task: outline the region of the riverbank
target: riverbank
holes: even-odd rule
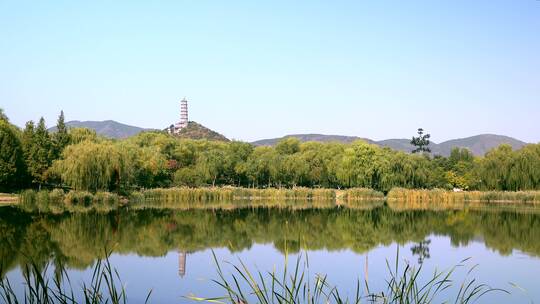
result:
[[[107,211],[126,206],[130,208],[168,208],[187,209],[210,208],[267,207],[308,208],[339,206],[351,208],[361,208],[371,202],[386,202],[394,206],[411,205],[419,207],[449,207],[459,203],[516,204],[540,205],[540,191],[507,192],[489,191],[484,192],[478,191],[456,192],[438,189],[429,190],[396,188],[391,190],[386,196],[381,192],[364,188],[355,188],[342,190],[311,188],[271,188],[261,189],[228,187],[184,188],[167,188],[151,189],[133,192],[128,195],[124,196],[108,192],[101,192],[73,191],[65,192],[61,189],[36,191],[32,190],[23,191],[19,196],[13,195],[4,195],[0,196],[5,204],[16,204],[24,210],[32,211],[59,213],[67,211],[73,212],[94,210]]]

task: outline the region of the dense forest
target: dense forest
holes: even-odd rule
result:
[[[490,151],[484,157],[475,157],[466,149],[455,148],[449,157],[433,156],[427,153],[408,154],[358,141],[349,144],[308,142],[304,144],[293,138],[284,139],[274,147],[255,147],[248,143],[236,141],[226,142],[202,140],[180,139],[163,132],[145,132],[123,140],[115,140],[99,137],[93,130],[77,128],[69,129],[65,126],[63,113],[59,116],[56,132],[48,132],[43,118],[36,124],[30,120],[22,131],[10,123],[8,117],[0,110],[0,191],[13,192],[26,188],[59,188],[94,191],[111,191],[123,193],[146,188],[180,186],[216,186],[229,185],[261,188],[294,186],[336,188],[364,187],[386,192],[394,187],[411,188],[459,188],[473,190],[540,190],[540,144],[532,144],[514,152],[510,146],[502,145]]]

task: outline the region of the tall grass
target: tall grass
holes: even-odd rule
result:
[[[447,204],[469,202],[500,203],[540,203],[540,191],[521,191],[515,192],[493,191],[470,191],[456,192],[439,189],[427,190],[395,188],[388,193],[388,200],[409,202],[426,203]]]
[[[284,267],[280,274],[275,271],[269,272],[252,272],[240,259],[238,264],[230,264],[233,269],[230,275],[225,274],[215,254],[213,255],[216,266],[218,277],[214,282],[217,286],[223,290],[223,297],[205,298],[193,296],[187,298],[192,300],[216,303],[227,302],[233,304],[244,303],[289,304],[312,303],[360,303],[425,304],[438,302],[473,303],[488,293],[495,292],[509,293],[504,290],[491,288],[487,285],[477,283],[475,279],[469,277],[473,272],[475,266],[469,268],[467,275],[457,286],[453,278],[455,270],[466,266],[467,259],[447,271],[436,271],[427,280],[423,280],[423,266],[414,267],[407,263],[404,267],[399,265],[399,251],[398,249],[395,263],[392,267],[387,261],[388,277],[385,291],[371,292],[367,282],[361,283],[358,279],[353,297],[344,297],[344,293],[330,283],[327,275],[315,275],[312,279],[309,269],[309,259],[299,256],[291,272],[288,268],[288,259],[286,254]],[[454,294],[449,293],[452,287],[459,288]]]
[[[385,198],[384,194],[381,192],[372,189],[366,188],[349,188],[351,189],[344,190],[343,195],[342,193],[341,198],[345,201],[358,201],[367,200],[371,201],[378,200],[384,200]]]
[[[215,202],[236,202],[236,205],[243,203],[250,206],[259,205],[265,205],[269,201],[272,205],[276,201],[298,201],[321,202],[335,201],[335,190],[327,189],[293,188],[289,189],[281,188],[255,189],[230,187],[214,188],[192,188],[182,187],[180,188],[151,189],[131,194],[129,200],[133,205],[158,206],[193,206],[194,204],[203,205],[210,205]],[[262,203],[249,203],[254,201]]]
[[[330,200],[335,199],[335,191],[330,189],[293,188],[292,189],[280,188],[255,189],[247,188],[224,187],[220,188],[194,188],[180,187],[182,188],[150,189],[142,192],[145,200],[163,200],[161,199],[176,201],[205,202],[219,200],[269,200],[274,199],[297,200]]]
[[[64,212],[109,211],[126,204],[134,208],[165,208],[188,209],[214,208],[227,209],[242,207],[289,207],[304,209],[310,207],[332,207],[336,205],[352,208],[365,208],[367,203],[373,204],[387,200],[390,205],[411,205],[411,207],[432,207],[445,208],[461,203],[481,202],[486,203],[525,203],[532,204],[540,203],[540,191],[505,192],[497,191],[491,191],[483,192],[477,191],[455,192],[439,189],[428,190],[395,188],[390,191],[386,198],[383,193],[368,188],[355,188],[342,190],[311,188],[275,188],[259,189],[228,187],[182,188],[163,188],[151,189],[130,193],[127,198],[123,198],[116,194],[105,192],[92,193],[84,191],[70,191],[66,193],[61,189],[37,191],[31,190],[23,191],[19,196],[19,206],[24,210],[31,212],[41,212],[60,213]]]
[[[89,284],[83,283],[77,295],[74,290],[66,270],[62,268],[55,273],[60,273],[51,280],[47,275],[49,266],[48,264],[42,268],[32,262],[24,266],[22,270],[24,282],[24,288],[20,297],[14,290],[12,284],[7,277],[0,280],[0,297],[2,303],[11,304],[25,303],[30,304],[55,303],[64,304],[73,304],[77,303],[96,304],[109,303],[114,304],[127,303],[128,300],[127,295],[119,274],[112,266],[109,260],[110,253],[106,253],[105,259],[97,261],[94,267],[92,277]],[[149,301],[152,290],[147,295],[145,303]],[[62,283],[67,281],[67,286]]]

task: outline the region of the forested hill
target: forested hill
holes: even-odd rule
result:
[[[78,121],[76,120],[74,121],[65,122],[68,128],[86,128],[90,129],[95,130],[98,135],[100,135],[111,138],[115,138],[117,139],[130,137],[139,134],[140,132],[152,130],[124,124],[112,120],[98,121]],[[54,132],[55,132],[57,127],[53,127],[48,130]]]
[[[489,150],[502,144],[510,144],[515,149],[519,149],[528,143],[506,136],[487,134],[484,134],[470,137],[446,141],[438,144],[433,142],[429,145],[434,155],[449,156],[453,147],[467,148],[475,155],[482,156]],[[251,144],[258,146],[274,146],[280,139],[291,137],[297,138],[303,142],[309,141],[326,142],[334,142],[349,143],[356,140],[363,140],[370,143],[400,151],[410,152],[413,149],[410,143],[410,139],[391,139],[378,141],[352,136],[327,135],[317,134],[295,134],[279,138],[267,139],[256,141]]]
[[[194,121],[190,121],[187,126],[187,127],[183,129],[179,132],[178,137],[182,138],[195,139],[204,139],[216,141],[230,141],[226,137],[221,134],[210,129]]]

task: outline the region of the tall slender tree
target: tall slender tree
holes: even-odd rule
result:
[[[55,134],[54,132],[53,139],[55,148],[56,156],[57,158],[61,154],[64,149],[70,142],[70,135],[68,132],[67,127],[65,123],[65,118],[63,110],[62,110],[58,118],[57,125],[57,130]]]
[[[53,143],[45,125],[45,121],[42,116],[37,126],[34,129],[33,122],[28,122],[23,135],[23,141],[28,170],[32,178],[32,182],[39,185],[39,189],[47,178],[47,170],[50,166],[54,158],[54,148]]]
[[[412,153],[425,152],[430,153],[431,151],[429,147],[430,141],[430,136],[432,135],[428,134],[429,133],[424,134],[424,130],[420,127],[417,132],[418,132],[418,137],[413,136],[411,142],[411,146],[412,144],[415,148],[412,152]]]

